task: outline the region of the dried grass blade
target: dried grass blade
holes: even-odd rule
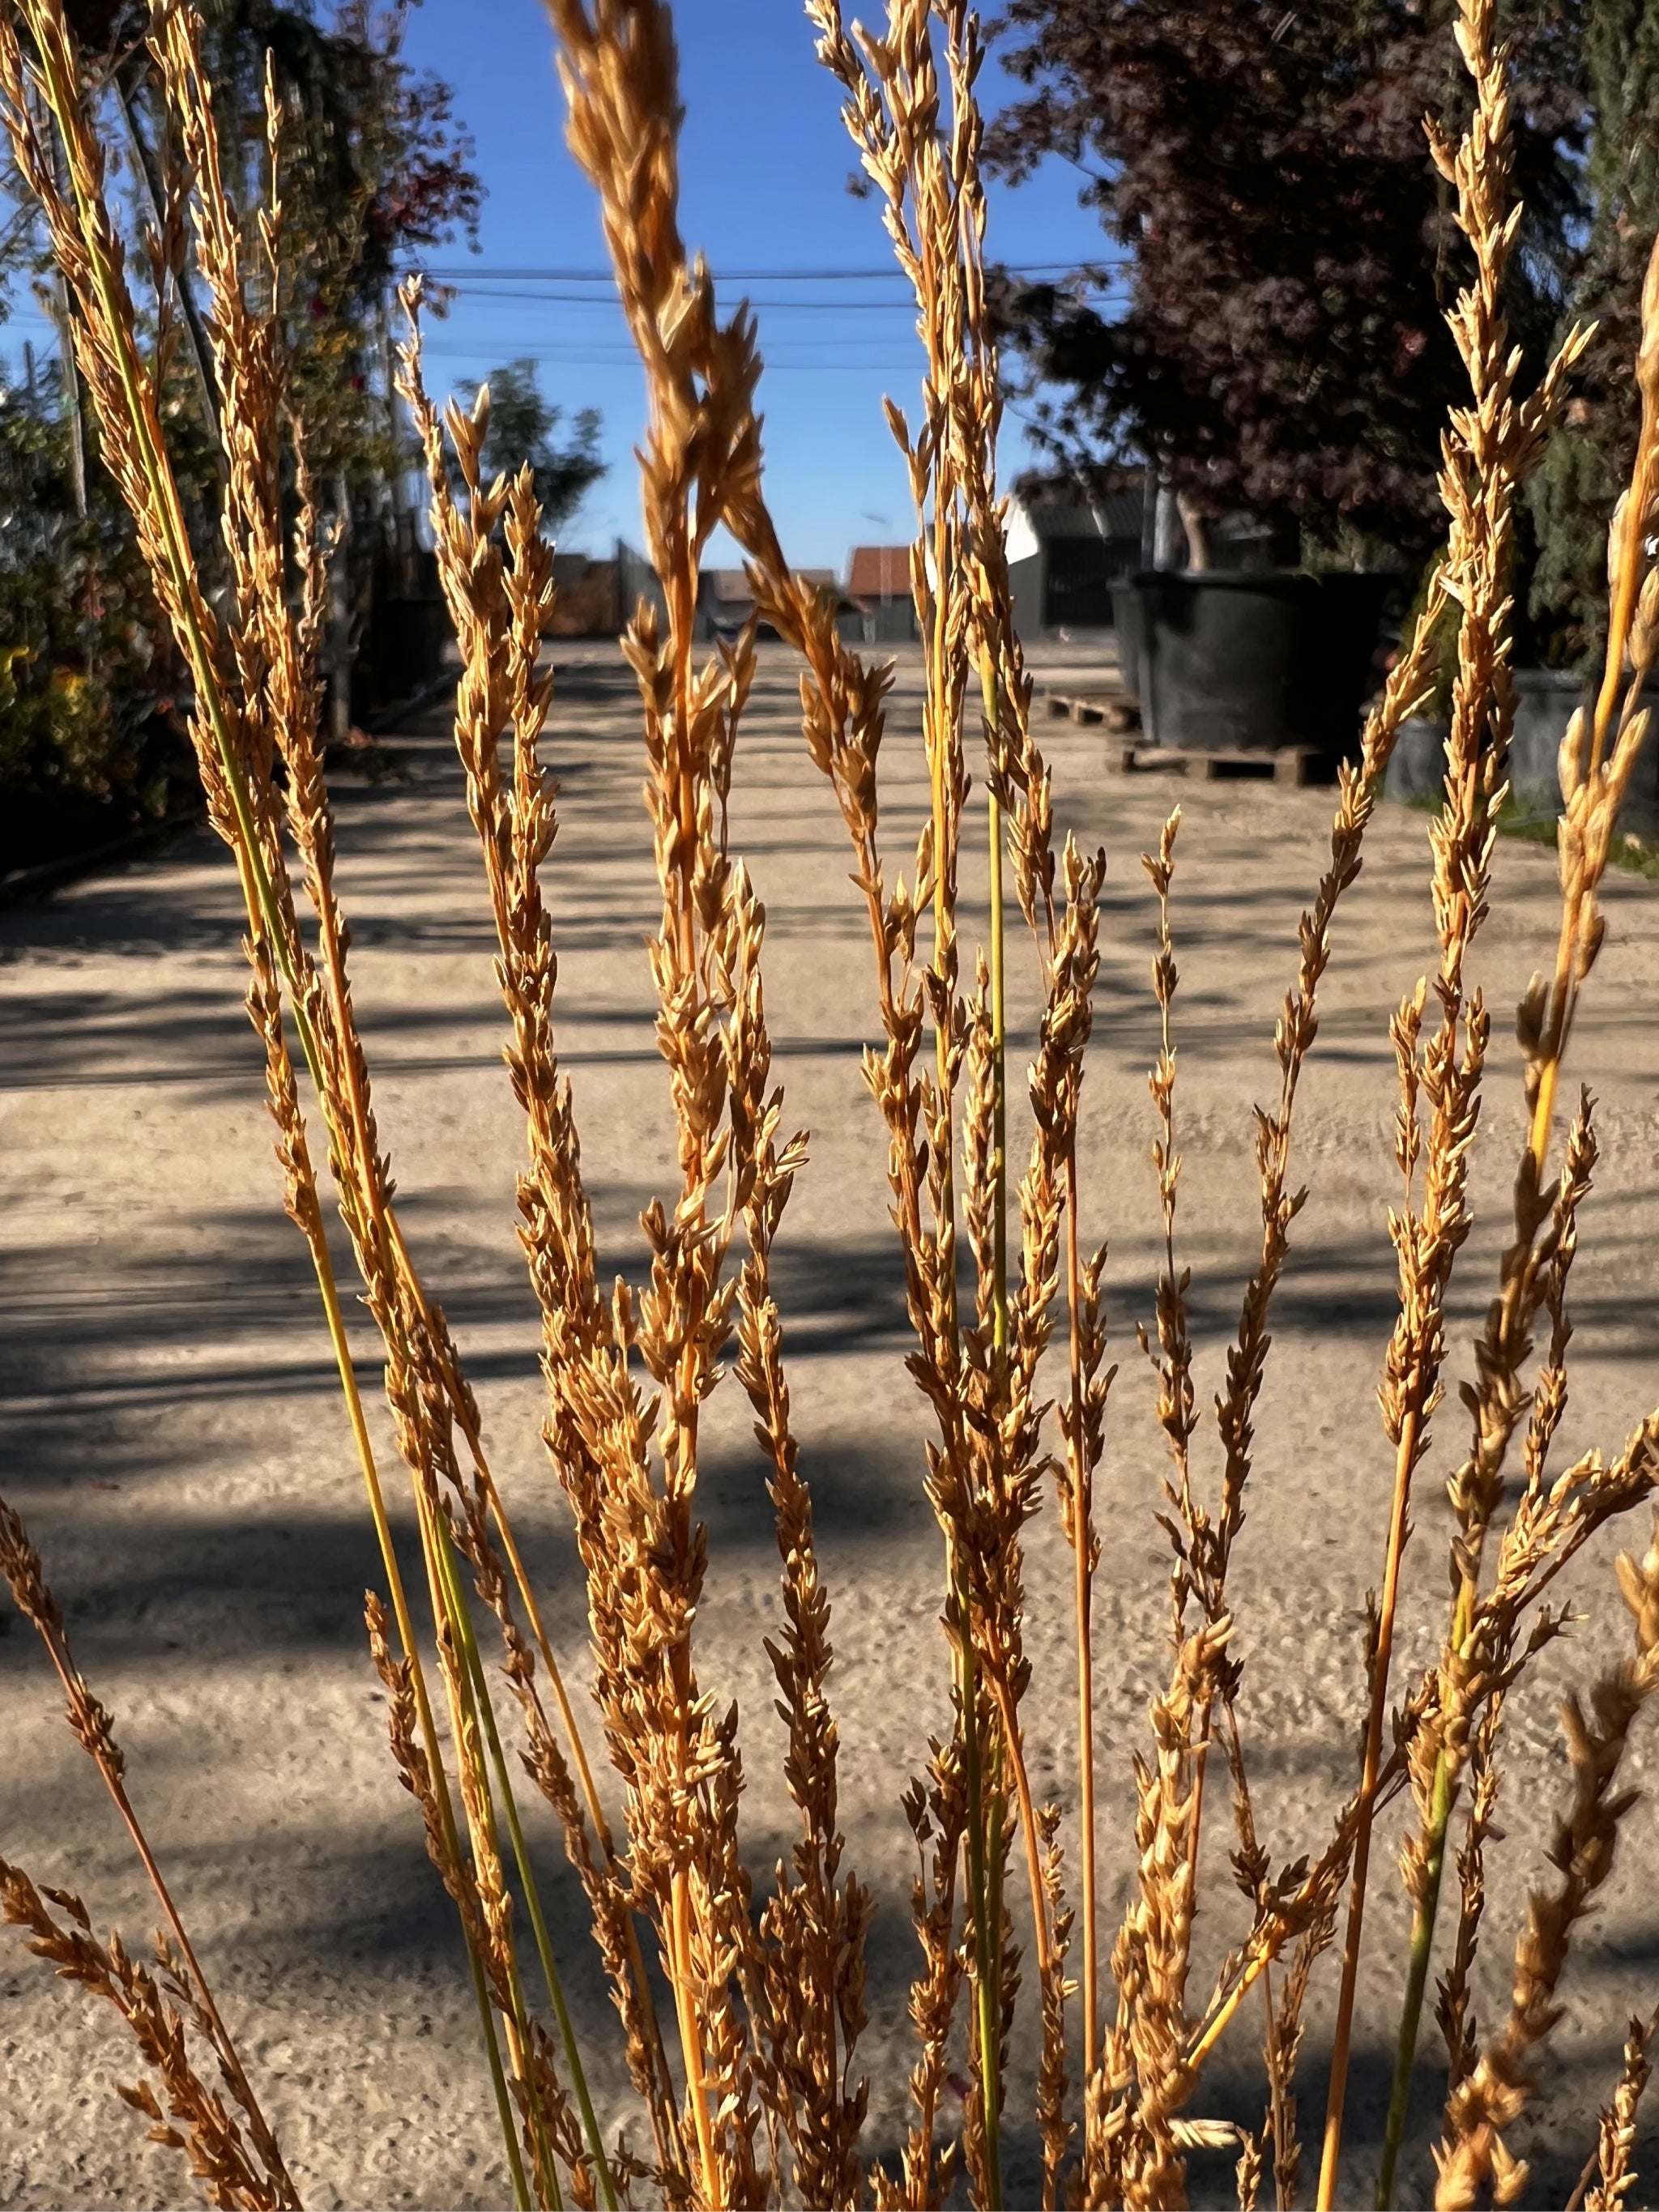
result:
[[[116,1739],[112,1717],[94,1693],[76,1664],[60,1607],[46,1578],[41,1560],[21,1517],[5,1499],[0,1498],[0,1571],[18,1607],[41,1639],[65,1695],[70,1728],[96,1767],[132,1841],[176,1948],[176,1966],[165,1960],[215,2057],[228,2088],[242,2114],[258,2172],[259,2203],[297,2209],[299,2197],[263,2112],[125,1785],[125,1758]],[[115,1998],[124,2008],[141,2002],[137,1986],[122,1983],[111,1969],[99,1992]],[[236,2124],[226,2122],[222,2152],[234,2164],[240,2157]],[[20,1875],[15,1901],[25,1902],[30,1887]]]
[[[1601,2112],[1597,2145],[1568,2202],[1567,2212],[1620,2212],[1637,2177],[1632,2162],[1639,2104],[1652,2072],[1649,2055],[1659,2021],[1659,2015],[1645,2022],[1635,2016],[1630,2021],[1619,2078],[1609,2102]]]
[[[1471,405],[1454,410],[1442,473],[1442,495],[1450,521],[1445,582],[1462,612],[1443,808],[1431,832],[1434,915],[1441,955],[1435,988],[1439,1018],[1431,1039],[1419,1046],[1424,984],[1395,1018],[1395,1038],[1401,1076],[1400,1158],[1407,1188],[1404,1208],[1390,1223],[1399,1259],[1401,1313],[1389,1349],[1382,1396],[1385,1432],[1395,1449],[1394,1492],[1374,1660],[1318,2199],[1321,2212],[1334,2203],[1368,1875],[1372,1817],[1413,1474],[1425,1450],[1439,1395],[1446,1289],[1469,1222],[1464,1198],[1490,1021],[1480,994],[1463,981],[1468,950],[1486,912],[1492,817],[1502,799],[1514,693],[1508,666],[1507,548],[1515,489],[1531,464],[1565,367],[1560,363],[1530,404],[1513,398],[1519,357],[1510,351],[1500,294],[1516,229],[1510,199],[1507,52],[1498,45],[1494,0],[1460,0],[1456,39],[1475,90],[1475,115],[1455,149],[1431,127],[1433,157],[1457,196],[1457,219],[1474,253],[1475,273],[1451,314],[1453,333],[1470,381]],[[1412,1203],[1420,1146],[1424,1174],[1420,1209]],[[1419,1096],[1429,1108],[1426,1141],[1417,1126]]]
[[[78,1897],[59,1889],[39,1889],[22,1869],[0,1858],[0,1919],[27,1931],[27,1947],[65,1979],[106,2000],[119,2013],[167,2094],[166,2112],[147,2085],[119,2087],[122,2100],[151,2121],[149,2139],[187,2155],[192,2172],[214,2205],[251,2212],[270,2212],[299,2203],[285,2173],[273,2174],[257,2148],[251,2157],[240,2128],[194,2069],[186,2038],[186,2014],[203,2024],[200,1992],[181,1960],[157,1950],[158,1975],[130,1957],[118,1933],[101,1944]]]
[[[1498,2206],[1516,2205],[1524,2194],[1529,2169],[1509,2152],[1504,2138],[1534,2094],[1534,2066],[1562,2010],[1555,1997],[1573,1930],[1612,1870],[1620,1822],[1635,1801],[1635,1792],[1615,1790],[1633,1721],[1659,1684],[1659,1534],[1641,1562],[1625,1553],[1617,1562],[1620,1593],[1633,1620],[1633,1654],[1596,1682],[1585,1707],[1573,1698],[1563,1712],[1574,1784],[1570,1806],[1559,1825],[1548,1856],[1559,1877],[1553,1888],[1533,1893],[1516,1954],[1516,1977],[1509,2016],[1470,2074],[1447,2099],[1444,2140],[1437,2151],[1437,2212],[1473,2207],[1488,2185]]]

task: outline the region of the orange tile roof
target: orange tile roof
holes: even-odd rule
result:
[[[849,596],[857,599],[904,598],[910,597],[910,549],[908,545],[890,546],[864,545],[852,549],[847,590]]]

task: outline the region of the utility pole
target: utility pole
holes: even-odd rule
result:
[[[50,309],[58,335],[70,447],[71,484],[77,518],[84,520],[88,512],[87,477],[83,412],[80,380],[74,352],[70,305],[66,279],[54,261]],[[63,150],[54,126],[38,94],[31,91],[28,97],[36,131],[41,143],[50,147],[55,180],[66,200],[70,195]]]
[[[331,744],[342,748],[349,744],[351,727],[350,708],[351,647],[348,550],[351,533],[349,495],[344,468],[336,468],[330,483],[335,514],[334,533],[329,560],[329,599],[327,632],[327,656],[330,686],[329,708],[329,736]]]
[[[1143,478],[1140,566],[1143,570],[1153,569],[1157,564],[1157,525],[1158,488],[1158,473],[1156,463],[1149,457],[1145,464]]]

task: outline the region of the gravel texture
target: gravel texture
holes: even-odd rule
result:
[[[115,1711],[136,1797],[313,2206],[488,2205],[505,2199],[467,1982],[450,1917],[390,1764],[361,1601],[375,1556],[303,1247],[282,1213],[224,850],[206,832],[0,918],[0,1457],[70,1618],[82,1665]],[[898,1795],[946,1717],[939,1539],[921,1491],[923,1423],[903,1366],[902,1279],[888,1213],[884,1141],[860,1071],[874,1029],[870,953],[839,816],[811,767],[793,715],[796,674],[781,647],[764,648],[736,771],[734,838],[769,909],[769,1008],[790,1119],[813,1133],[777,1254],[792,1380],[834,1606],[848,1854],[880,1904],[872,1943],[870,2146],[890,2147],[903,2127],[912,1865]],[[1156,1031],[1149,984],[1153,902],[1138,859],[1178,797],[1184,814],[1176,892],[1183,1255],[1190,1268],[1200,1407],[1216,1387],[1258,1234],[1251,1105],[1275,1091],[1272,1028],[1318,872],[1333,794],[1107,774],[1099,731],[1045,723],[1058,817],[1109,855],[1093,1072],[1085,1095],[1085,1195],[1090,1235],[1109,1238],[1112,1328],[1121,1371],[1099,1490],[1105,1550],[1097,1607],[1104,1880],[1109,1923],[1128,1893],[1130,1758],[1168,1650],[1163,1468],[1150,1376],[1134,1336],[1159,1256],[1146,1079]],[[1395,1300],[1385,1212],[1397,1196],[1388,1013],[1426,966],[1431,945],[1424,816],[1390,806],[1376,822],[1361,880],[1342,910],[1300,1118],[1296,1168],[1312,1191],[1279,1303],[1249,1523],[1238,1548],[1237,1644],[1264,1833],[1277,1856],[1317,1850],[1349,1782],[1360,1703],[1363,1602],[1379,1574],[1391,1461],[1373,1401]],[[513,1184],[522,1140],[501,1060],[492,939],[443,716],[396,740],[408,781],[340,793],[342,883],[353,923],[358,1003],[411,1238],[443,1301],[483,1404],[495,1461],[549,1592],[550,1619],[579,1674],[583,1604],[561,1506],[539,1446],[534,1314],[514,1237]],[[562,785],[562,829],[550,873],[561,961],[560,1017],[607,1271],[635,1266],[650,1194],[672,1187],[665,1087],[653,1040],[644,938],[655,923],[632,684],[609,647],[563,647],[551,752]],[[1616,1443],[1659,1395],[1659,901],[1649,884],[1616,874],[1571,1072],[1595,1087],[1604,1162],[1583,1225],[1573,1392],[1564,1448]],[[187,2185],[112,2096],[132,2064],[112,2021],[0,1934],[0,2205],[152,2207],[181,2201]],[[100,1924],[147,1931],[154,1913],[26,1626],[0,1614],[0,1849],[37,1876],[82,1892]],[[717,1395],[703,1490],[710,1584],[699,1634],[705,1684],[739,1703],[758,1876],[789,1834],[763,1636],[776,1625],[776,1561],[748,1412],[733,1384]],[[1628,2011],[1659,1997],[1659,1833],[1649,1808],[1634,1815],[1603,1911],[1583,1933],[1547,2095],[1512,2147],[1538,2156],[1537,2201],[1561,2201],[1592,2136]],[[1552,854],[1498,846],[1494,910],[1474,969],[1496,1011],[1474,1232],[1459,1268],[1450,1335],[1457,1375],[1493,1283],[1523,1117],[1509,1012],[1531,970],[1550,960],[1557,896]],[[1565,1774],[1556,1707],[1623,1637],[1605,1541],[1572,1579],[1584,1619],[1515,1700],[1481,1991],[1498,2007],[1524,1886]],[[1069,1569],[1051,1512],[1032,1536],[1030,1744],[1037,1786],[1070,1805]],[[1383,1838],[1350,2114],[1351,2199],[1368,2199],[1404,1920]],[[1442,1414],[1416,1512],[1402,1662],[1424,1656],[1443,1615],[1445,1511],[1441,1480],[1462,1453],[1455,1399]],[[619,2122],[626,2103],[612,2019],[549,1822],[538,1846],[604,2104]],[[889,867],[907,872],[926,788],[919,769],[918,664],[902,660],[884,762]],[[1207,2078],[1195,2109],[1255,2121],[1254,2017]],[[1200,1924],[1198,1984],[1243,1926],[1218,1850]],[[1334,1972],[1320,1984],[1302,2079],[1316,2133]],[[1033,963],[1012,958],[1018,1063],[1030,1044]],[[1202,2201],[1231,2201],[1227,2162],[1200,2156],[1193,2176]],[[1414,2132],[1425,2140],[1440,2076],[1431,2027]],[[1032,2143],[1018,2127],[1010,2150],[1016,2187],[1030,2182]],[[1425,2158],[1410,2168],[1401,2201],[1423,2201]],[[1640,1781],[1653,1754],[1650,1724],[1631,1759]]]

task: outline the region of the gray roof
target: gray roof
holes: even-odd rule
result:
[[[700,597],[724,608],[746,609],[752,605],[752,595],[745,573],[742,568],[715,568],[702,570]],[[796,572],[806,581],[823,588],[839,591],[839,585],[834,570],[828,568],[805,568]]]
[[[1077,499],[1037,498],[1027,503],[1027,511],[1033,530],[1040,539],[1105,536],[1109,538],[1139,539],[1141,534],[1144,502],[1139,492],[1104,494],[1091,506]]]

